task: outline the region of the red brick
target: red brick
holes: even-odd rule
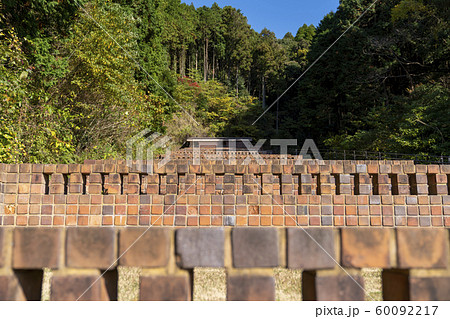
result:
[[[273,277],[265,276],[259,276],[241,275],[239,276],[229,276],[227,282],[227,300],[232,301],[270,301],[275,300],[275,281]]]
[[[25,301],[26,299],[25,295],[24,295],[17,278],[15,275],[0,275],[0,301]]]
[[[119,261],[120,265],[135,267],[162,267],[166,266],[169,258],[170,242],[169,232],[167,229],[151,228],[133,228],[120,229],[119,238],[119,256],[122,256]]]
[[[114,229],[108,228],[89,227],[87,228],[68,228],[66,235],[66,263],[68,267],[79,268],[89,268],[108,269],[110,266],[114,266],[116,262],[116,233]]]
[[[332,229],[316,228],[306,228],[302,229],[294,228],[289,228],[287,231],[287,252],[288,268],[315,269],[319,269],[334,268],[336,264],[333,259],[335,259],[334,238],[334,233]]]
[[[59,256],[61,252],[62,230],[54,228],[50,229],[44,228],[39,228],[27,227],[29,228],[14,229],[13,267],[16,269],[41,269],[45,267],[54,269],[59,268],[60,264],[59,260]]]
[[[355,301],[364,300],[364,285],[363,278],[358,275],[322,275],[317,273],[305,271],[302,275],[302,284],[303,300],[308,301]]]
[[[448,264],[448,234],[447,230],[441,229],[418,229],[397,229],[397,240],[398,262],[400,268],[446,268]]]
[[[390,235],[388,229],[354,228],[341,229],[342,263],[344,267],[362,268],[366,267],[389,268],[391,264],[390,257],[389,239]]]
[[[188,276],[177,276],[173,275],[171,276],[142,276],[140,279],[140,295],[139,300],[144,301],[187,301],[191,300],[190,282]]]
[[[50,295],[52,301],[102,301],[117,300],[117,294],[114,296],[109,296],[105,281],[105,276],[101,277],[98,275],[60,275],[54,274],[51,279],[51,291]]]

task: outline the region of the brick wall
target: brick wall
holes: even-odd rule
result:
[[[145,174],[136,167],[130,169],[124,161],[86,161],[84,165],[72,164],[28,164],[12,165],[0,164],[0,225],[7,226],[168,226],[384,226],[438,227],[450,226],[450,200],[449,191],[450,165],[415,165],[409,161],[304,161],[297,166],[292,158],[282,165],[283,160],[272,157],[265,159],[266,166],[255,163],[228,165],[223,161],[202,160],[200,165],[193,165],[193,159],[177,159],[160,168],[154,165],[154,174]]]
[[[361,268],[369,267],[382,268],[383,300],[450,300],[449,229],[399,228],[317,228],[237,227],[233,228],[213,227],[209,228],[135,227],[78,227],[56,228],[30,227],[0,227],[0,300],[40,300],[44,267],[53,269],[50,291],[50,300],[117,300],[118,275],[117,266],[132,267],[142,267],[139,283],[139,300],[192,300],[194,267],[213,267],[227,269],[227,300],[275,300],[274,267],[302,270],[302,287],[292,287],[301,291],[304,300],[371,300],[365,293]]]

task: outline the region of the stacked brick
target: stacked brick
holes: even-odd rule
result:
[[[365,293],[361,268],[382,268],[383,300],[450,300],[449,230],[445,229],[404,228],[400,229],[376,228],[264,228],[191,228],[177,229],[165,227],[154,227],[96,228],[92,227],[46,228],[39,227],[17,228],[0,228],[0,300],[40,300],[44,267],[53,269],[50,287],[50,300],[117,300],[118,266],[142,268],[139,283],[139,300],[192,300],[194,267],[213,267],[227,269],[227,300],[272,300],[276,299],[274,272],[274,266],[302,270],[302,287],[292,287],[301,291],[303,300],[370,300],[370,296]]]
[[[192,159],[176,159],[160,167],[155,162],[153,173],[147,173],[146,167],[138,164],[127,166],[125,161],[88,161],[84,164],[14,164],[10,165],[0,164],[0,225],[9,226],[190,226],[334,226],[438,227],[450,226],[450,202],[449,187],[450,165],[416,165],[408,161],[302,161],[301,165],[297,165],[294,159],[287,159],[285,164],[273,157],[265,158],[265,166],[253,162],[230,165],[227,161],[203,160],[196,166]]]

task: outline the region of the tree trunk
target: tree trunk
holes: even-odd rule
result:
[[[175,49],[174,52],[172,55],[173,59],[172,60],[172,70],[176,72],[177,72],[177,52]]]
[[[236,96],[239,96],[239,89],[238,85],[239,73],[239,67],[236,67]]]
[[[266,91],[265,82],[265,78],[266,77],[262,76],[262,105],[264,110],[266,107]]]
[[[207,81],[208,73],[208,38],[205,38],[204,49],[204,79],[205,83]]]
[[[180,74],[181,76],[185,76],[186,62],[186,49],[183,45],[180,55]]]
[[[212,79],[215,80],[215,53],[213,49],[213,53],[212,66]]]

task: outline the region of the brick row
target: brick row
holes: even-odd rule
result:
[[[0,277],[0,300],[39,300],[43,273],[42,268],[56,269],[51,286],[52,300],[117,300],[117,266],[142,267],[146,269],[140,277],[140,300],[192,300],[192,269],[199,267],[224,267],[228,268],[227,300],[275,300],[275,281],[270,269],[278,266],[303,270],[302,289],[304,300],[365,300],[364,283],[360,272],[360,268],[383,268],[383,295],[386,300],[449,300],[450,294],[448,289],[449,251],[449,229],[419,229],[351,228],[332,229],[320,228],[234,228],[229,231],[222,228],[198,228],[180,229],[158,228],[75,228],[66,229],[18,228],[12,230],[0,229],[0,268],[11,269]],[[107,270],[101,280],[97,280],[102,270]],[[227,260],[227,248],[231,259]],[[12,247],[10,259],[9,252],[8,247]],[[341,266],[349,271],[343,272]],[[65,268],[73,269],[68,273]]]

